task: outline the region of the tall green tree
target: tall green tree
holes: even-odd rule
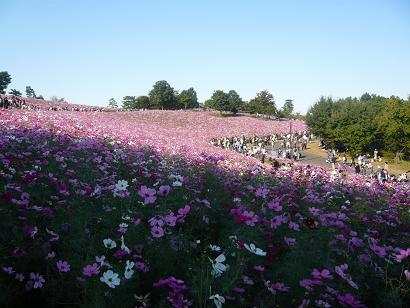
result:
[[[148,96],[139,96],[138,98],[137,96],[136,102],[137,108],[142,109],[149,109],[151,106],[150,100]]]
[[[67,102],[64,100],[66,99],[62,97],[60,98],[54,95],[55,96],[51,96],[49,100],[53,102]]]
[[[330,98],[321,97],[309,110],[306,116],[306,121],[313,133],[319,136],[331,146],[339,149],[348,151],[352,155],[362,152],[368,152],[372,153],[374,149],[377,149],[393,153],[401,153],[410,157],[410,104],[409,100],[404,100],[394,96],[386,98],[372,94],[365,93],[360,98],[348,97],[334,101]]]
[[[116,100],[114,98],[110,98],[108,102],[108,107],[113,108],[118,108],[118,104]]]
[[[22,95],[23,94],[19,91],[15,89],[11,89],[9,92],[10,95],[18,96],[21,97]]]
[[[277,109],[276,104],[274,98],[272,94],[266,90],[264,90],[256,94],[255,98],[251,99],[248,104],[248,109],[252,111],[250,112],[257,113],[258,113],[266,115],[270,117],[276,115],[277,113]]]
[[[217,90],[213,92],[213,94],[210,99],[205,102],[205,107],[209,108],[214,109],[221,112],[226,111],[230,111],[229,95],[223,91],[221,90]]]
[[[242,108],[243,104],[243,100],[235,90],[231,90],[228,92],[229,110],[230,111],[235,114]]]
[[[149,93],[149,98],[151,103],[154,108],[165,109],[177,109],[177,102],[175,90],[169,85],[167,81],[162,80],[156,82],[153,87],[153,88]]]
[[[322,96],[314,105],[309,108],[306,117],[306,122],[310,128],[311,132],[316,135],[326,138],[329,130],[327,128],[330,123],[330,119],[332,112],[334,109],[334,105],[333,101],[331,97],[326,97],[328,98]]]
[[[0,72],[0,94],[6,94],[6,91],[5,91],[10,83],[11,83],[11,79],[12,79],[10,75],[7,71],[4,71]]]
[[[122,101],[122,108],[124,109],[133,110],[131,109],[136,109],[138,108],[137,104],[137,100],[135,96],[125,96]]]
[[[282,108],[281,109],[281,115],[286,118],[290,118],[292,115],[294,110],[294,106],[293,101],[292,99],[286,99],[284,104]]]
[[[410,151],[410,100],[404,100],[393,96],[386,100],[383,112],[379,118],[381,130],[384,135],[384,141],[386,148],[395,153],[405,153]]]
[[[198,108],[199,106],[197,95],[196,91],[192,87],[186,90],[182,90],[180,94],[178,96],[178,102],[184,109],[193,108]]]
[[[26,91],[25,89],[26,95],[26,97],[35,98],[36,98],[36,96],[35,91],[30,87],[32,86],[26,86]]]

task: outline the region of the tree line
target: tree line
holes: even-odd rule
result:
[[[234,89],[227,92],[220,90],[215,90],[210,98],[205,101],[203,105],[198,102],[197,94],[194,88],[190,88],[179,92],[172,88],[166,80],[156,81],[152,89],[146,96],[125,96],[122,101],[122,108],[131,110],[136,109],[187,109],[203,107],[216,110],[222,113],[227,112],[235,114],[241,111],[253,114],[258,114],[270,117],[282,117],[301,116],[293,114],[294,107],[292,99],[286,100],[284,106],[280,109],[277,108],[276,103],[272,94],[265,90],[257,93],[255,97],[246,103]],[[119,106],[115,99],[111,98],[108,103],[108,107],[118,108]]]
[[[6,94],[6,90],[9,84],[11,83],[12,79],[11,75],[6,71],[2,71],[1,73],[0,71],[0,94]],[[44,99],[43,95],[37,95],[34,89],[30,86],[26,86],[25,91],[25,96],[29,98],[41,99],[44,100]],[[8,94],[16,96],[21,97],[23,96],[22,92],[19,91],[15,89],[10,89]],[[58,102],[66,102],[64,98],[60,98],[56,96],[52,96],[49,100],[51,101]]]
[[[123,96],[121,107],[126,110],[141,109],[165,109],[169,110],[188,109],[203,107],[216,110],[222,113],[226,112],[234,114],[241,112],[256,114],[269,117],[291,118],[289,117],[304,118],[298,113],[294,114],[294,109],[293,100],[287,99],[282,108],[279,109],[272,94],[265,90],[258,92],[255,97],[248,101],[244,101],[234,89],[227,92],[220,90],[215,90],[210,98],[201,105],[198,101],[197,93],[193,87],[177,92],[166,80],[160,80],[155,83],[148,95],[136,96]],[[9,72],[0,72],[0,94],[6,94],[6,90],[11,81],[11,77]],[[25,90],[26,97],[40,99],[44,99],[42,95],[37,95],[32,86],[27,86]],[[110,98],[107,105],[112,108],[118,108],[119,104],[114,98]],[[49,100],[57,102],[65,102],[65,98],[60,98],[56,96],[52,96]],[[15,89],[10,89],[9,94],[17,96],[22,96],[21,92]]]
[[[356,155],[361,152],[371,152],[375,149],[382,150],[396,154],[396,157],[410,157],[410,96],[405,100],[396,96],[392,96],[388,98],[374,94],[364,93],[360,98],[350,97],[335,100],[330,97],[321,97],[314,105],[310,107],[306,115],[306,121],[312,133],[322,138],[328,145],[341,151],[345,151],[352,155]]]

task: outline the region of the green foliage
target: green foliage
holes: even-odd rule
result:
[[[294,109],[293,100],[289,99],[288,98],[285,102],[284,106],[281,108],[280,112],[282,116],[286,118],[290,118],[293,114]]]
[[[375,149],[383,149],[387,151],[408,153],[410,149],[410,104],[409,100],[405,101],[397,97],[386,98],[366,93],[359,98],[348,97],[334,101],[332,98],[321,97],[308,111],[305,119],[313,134],[317,135],[324,139],[331,146],[343,150],[347,150],[350,154],[354,155],[362,151],[371,152]]]
[[[221,90],[215,90],[213,94],[210,99],[205,102],[205,107],[213,109],[220,111],[229,111],[229,98],[228,94]]]
[[[177,102],[176,93],[174,89],[169,85],[167,81],[162,80],[156,82],[153,87],[153,88],[149,93],[149,98],[153,108],[164,109],[177,109]]]
[[[397,152],[405,151],[405,150],[409,151],[410,147],[410,101],[408,100],[406,101],[393,96],[386,101],[384,111],[379,119],[381,128],[384,134],[384,138],[385,146],[392,151]]]
[[[236,114],[238,110],[240,110],[243,104],[243,101],[239,95],[235,90],[230,90],[228,93],[228,102],[229,100],[230,111]]]
[[[62,98],[64,97],[60,98],[56,96],[51,96],[50,99],[50,101],[55,102],[66,102],[64,98]]]
[[[32,86],[26,86],[26,91],[25,89],[26,95],[27,96],[25,97],[36,98],[36,96],[35,92],[33,88],[30,87]]]
[[[215,90],[211,98],[205,102],[205,107],[217,110],[222,112],[224,111],[231,112],[235,114],[241,108],[243,101],[235,90],[231,90],[227,93],[221,90]]]
[[[15,89],[11,89],[9,92],[10,95],[18,96],[21,97],[22,95],[23,94],[19,91]]]
[[[198,108],[199,106],[197,95],[196,91],[192,87],[186,90],[182,90],[177,99],[180,106],[185,109],[192,108]]]
[[[136,100],[136,102],[137,108],[142,109],[147,109],[151,107],[150,100],[148,96],[138,96]]]
[[[264,90],[258,93],[257,93],[256,97],[250,100],[248,104],[246,104],[245,109],[247,111],[251,113],[257,113],[269,116],[273,116],[277,115],[277,108],[272,94],[266,90]]]
[[[6,93],[5,90],[6,90],[8,85],[11,83],[11,79],[12,79],[10,75],[7,71],[3,71],[1,72],[0,73],[0,94],[4,94]]]
[[[310,128],[313,134],[320,136],[323,138],[328,138],[328,131],[326,128],[330,119],[334,105],[333,101],[331,97],[326,98],[322,96],[312,107],[310,107],[306,115],[306,122]]]
[[[137,109],[137,100],[135,96],[125,96],[123,99],[122,104],[122,108],[130,110],[135,109]]]
[[[110,98],[108,102],[108,107],[113,108],[118,108],[118,104],[114,98]]]

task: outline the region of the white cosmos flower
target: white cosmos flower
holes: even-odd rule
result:
[[[124,237],[122,235],[121,238],[121,250],[123,250],[127,252],[128,253],[130,253],[130,249],[125,245],[124,241]]]
[[[215,277],[220,277],[222,273],[226,271],[229,268],[222,262],[225,262],[226,258],[224,255],[225,254],[221,254],[214,260],[213,260],[210,258],[208,258],[212,264],[213,271],[212,269],[211,274]]]
[[[175,187],[181,187],[182,186],[182,182],[178,181],[174,181],[172,185]]]
[[[104,239],[103,242],[105,247],[111,249],[115,248],[118,245],[116,245],[115,241],[114,241],[111,239]]]
[[[115,190],[118,191],[122,191],[126,190],[128,186],[128,182],[125,180],[119,180],[115,186]]]
[[[100,281],[106,283],[110,288],[114,288],[120,284],[120,282],[119,275],[110,270],[104,272],[102,277],[100,277]]]
[[[255,244],[251,243],[250,245],[244,244],[245,248],[252,253],[253,253],[259,256],[266,256],[266,252],[265,252],[261,249],[256,247]]]
[[[215,245],[209,245],[209,246],[212,251],[216,251],[217,252],[221,251],[221,248],[219,246]]]
[[[124,275],[126,279],[130,279],[134,273],[133,266],[134,268],[135,263],[131,261],[131,263],[128,259],[126,262],[126,265]]]
[[[225,303],[225,299],[224,297],[219,295],[220,294],[214,294],[216,295],[211,295],[209,298],[209,299],[214,301],[214,303],[217,308],[221,308],[223,303]]]

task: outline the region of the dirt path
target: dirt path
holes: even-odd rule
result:
[[[300,162],[306,164],[314,165],[323,167],[327,169],[331,169],[331,165],[327,163],[326,164],[327,155],[325,152],[321,152],[321,148],[317,150],[315,146],[311,143],[312,144],[308,144],[307,150],[300,151],[302,156],[301,159],[297,162]],[[280,142],[276,142],[274,146],[274,150],[276,150],[280,148]],[[267,149],[271,150],[271,147]]]
[[[379,168],[377,167],[384,168],[385,163],[387,160],[389,167],[389,172],[392,174],[398,175],[405,172],[410,170],[410,162],[404,162],[400,164],[395,163],[394,160],[388,159],[383,159],[383,157],[381,162],[376,162],[372,163],[373,167],[375,170]],[[313,141],[312,143],[308,144],[308,148],[305,152],[307,152],[307,157],[315,157],[314,161],[320,163],[319,156],[324,162],[327,158],[327,153],[320,148],[318,141]],[[349,154],[347,160],[349,164],[351,162]],[[325,163],[325,165],[330,165]]]

